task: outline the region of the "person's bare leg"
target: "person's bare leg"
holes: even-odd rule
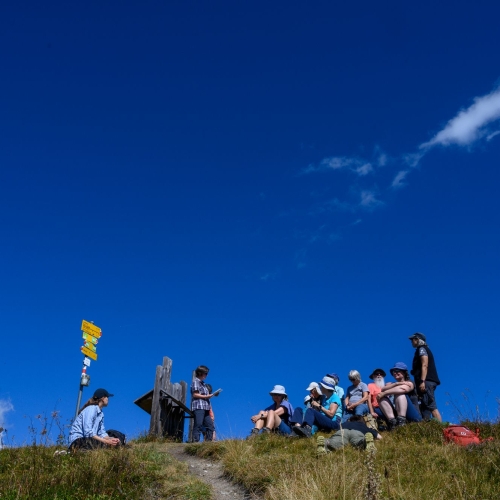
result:
[[[407,410],[408,406],[407,399],[405,394],[403,394],[395,396],[395,405],[397,414],[402,417],[406,417]]]
[[[437,408],[431,412],[434,418],[440,422],[442,422],[442,418],[438,409]]]
[[[254,425],[254,428],[258,429],[259,431],[264,427],[265,421],[263,419],[259,419]],[[265,412],[262,410],[258,413],[261,414]]]
[[[386,418],[390,420],[395,418],[393,408],[390,402],[387,398],[383,398],[379,401],[379,405]]]

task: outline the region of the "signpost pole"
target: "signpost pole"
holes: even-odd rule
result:
[[[79,412],[83,390],[84,385],[82,382],[86,381],[88,377],[86,373],[87,366],[91,365],[90,364],[90,360],[86,357],[85,356],[83,363],[82,371],[80,381],[80,386],[79,391],[76,408],[75,415],[75,420],[77,417]]]

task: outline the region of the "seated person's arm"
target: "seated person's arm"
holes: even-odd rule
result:
[[[368,404],[370,414],[375,418],[376,418],[379,416],[375,413],[374,408],[372,403],[372,399],[371,394],[370,392],[370,397],[369,397],[367,402]]]
[[[255,423],[259,420],[266,418],[268,414],[268,412],[264,410],[261,410],[259,413],[251,417],[251,420],[254,424]]]
[[[399,383],[395,383],[389,388],[388,389],[384,388],[383,391],[376,398],[380,400],[383,397],[393,394],[403,394],[411,392],[413,388],[413,384],[409,385],[405,383],[400,385]]]
[[[323,413],[330,418],[333,418],[337,410],[339,405],[336,403],[330,403],[328,410],[326,407],[322,407],[320,408]]]
[[[363,392],[363,397],[358,401],[352,404],[351,407],[353,408],[359,405],[367,402],[369,396],[369,392],[368,391],[364,391],[366,392]]]
[[[288,410],[283,406],[279,406],[279,408],[274,411],[275,415],[280,416],[280,417],[287,414],[288,412]]]

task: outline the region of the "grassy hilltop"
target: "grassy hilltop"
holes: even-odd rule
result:
[[[272,435],[258,436],[251,440],[228,440],[219,442],[185,445],[188,452],[205,458],[221,460],[227,475],[235,481],[244,485],[248,491],[268,500],[331,500],[335,499],[398,500],[436,499],[445,500],[496,500],[500,498],[500,424],[478,424],[482,437],[495,437],[494,441],[468,448],[443,444],[442,426],[436,422],[409,425],[385,434],[383,440],[376,443],[377,453],[373,455],[351,448],[316,458],[315,439],[290,439]],[[211,488],[189,474],[187,465],[179,462],[167,453],[169,444],[164,442],[136,442],[130,447],[118,450],[101,450],[88,453],[53,456],[58,447],[34,446],[0,449],[0,499],[60,500],[149,499],[180,499],[207,500],[211,498]],[[465,424],[474,429],[476,424]]]
[[[188,451],[199,456],[212,457],[222,460],[228,475],[245,486],[249,491],[258,493],[270,500],[327,500],[340,499],[353,500],[364,499],[415,500],[430,499],[449,500],[466,499],[473,500],[486,499],[495,500],[500,498],[500,424],[479,424],[482,437],[494,436],[495,441],[468,448],[443,444],[442,425],[435,422],[408,425],[391,433],[384,433],[382,441],[376,441],[377,452],[373,458],[364,452],[349,447],[342,451],[334,452],[316,459],[315,439],[289,439],[277,436],[262,436],[246,441],[225,441],[188,446]],[[468,428],[475,429],[476,425],[471,423]]]

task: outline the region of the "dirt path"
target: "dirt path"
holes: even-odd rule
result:
[[[249,494],[240,486],[233,483],[224,477],[222,465],[218,462],[202,459],[185,453],[183,444],[170,444],[165,450],[178,460],[187,463],[191,473],[212,486],[214,494],[213,500],[227,500],[231,499],[242,500],[254,500],[257,498]]]

